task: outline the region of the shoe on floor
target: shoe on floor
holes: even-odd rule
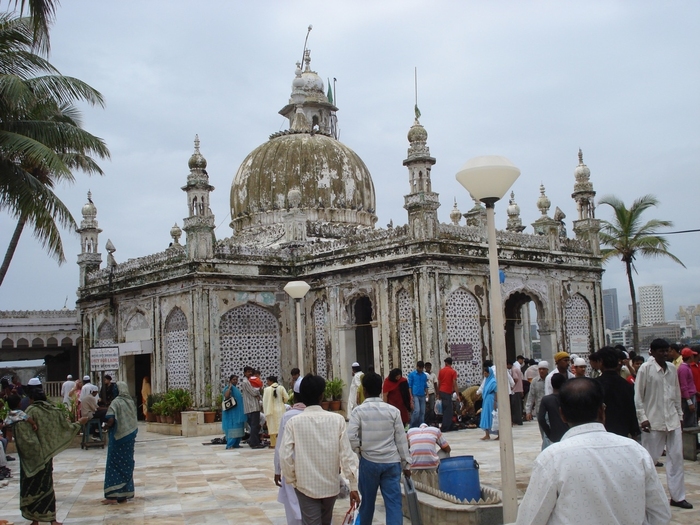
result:
[[[260,449],[267,448],[268,445],[262,444],[262,443],[260,444],[255,446],[251,446],[252,449]]]
[[[687,500],[678,501],[678,502],[671,499],[670,501],[670,505],[684,509],[692,509],[693,505],[688,502],[687,501]]]
[[[658,462],[655,463],[655,467],[662,467],[665,465],[661,462],[656,461]]]
[[[17,459],[9,455],[7,455],[6,458],[7,461],[14,461]]]

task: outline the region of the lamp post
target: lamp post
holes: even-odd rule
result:
[[[498,258],[494,212],[495,203],[505,195],[520,174],[520,170],[504,157],[490,155],[470,159],[456,175],[457,181],[476,199],[484,203],[487,211],[488,251],[490,277],[489,296],[491,320],[490,324],[492,336],[494,362],[496,367],[497,395],[500,425],[499,426],[503,505],[503,523],[511,523],[516,521],[518,508],[511,420],[510,402],[508,392],[507,369],[503,311],[500,287]]]
[[[302,331],[301,316],[300,301],[310,289],[310,285],[304,281],[293,281],[286,284],[284,290],[287,294],[295,300],[296,310],[297,345],[297,352],[298,366],[303,376],[304,367],[303,362],[303,352]]]

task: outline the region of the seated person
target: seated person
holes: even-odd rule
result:
[[[81,404],[81,416],[89,420],[94,418],[96,413],[98,409],[98,399],[97,395],[99,390],[96,385],[90,385],[89,391],[89,395],[84,398]]]
[[[407,437],[409,444],[409,449],[412,458],[411,473],[413,479],[423,484],[434,488],[438,488],[437,469],[440,463],[438,453],[438,449],[448,455],[451,450],[440,429],[428,425],[424,423],[418,427],[410,428],[407,433]]]

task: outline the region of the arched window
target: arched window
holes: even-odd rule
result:
[[[460,352],[453,356],[453,366],[458,373],[458,380],[460,385],[467,384],[479,384],[482,378],[482,349],[482,343],[480,319],[480,307],[475,297],[466,290],[458,289],[449,296],[446,302],[447,347],[452,355],[457,344]]]
[[[167,377],[168,388],[181,388],[189,390],[191,386],[190,369],[189,349],[188,326],[186,317],[183,311],[176,307],[171,310],[166,320],[165,327],[165,346]]]

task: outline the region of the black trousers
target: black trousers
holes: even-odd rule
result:
[[[511,394],[510,395],[511,419],[513,424],[521,425],[523,424],[522,413],[522,398],[521,394],[516,392]]]
[[[450,431],[452,426],[453,408],[452,395],[443,392],[439,392],[443,412],[442,421],[441,431],[444,432]]]
[[[250,427],[250,435],[248,441],[249,447],[255,447],[260,444],[260,440],[259,436],[260,432],[260,413],[261,412],[257,411],[246,414],[248,423]]]

